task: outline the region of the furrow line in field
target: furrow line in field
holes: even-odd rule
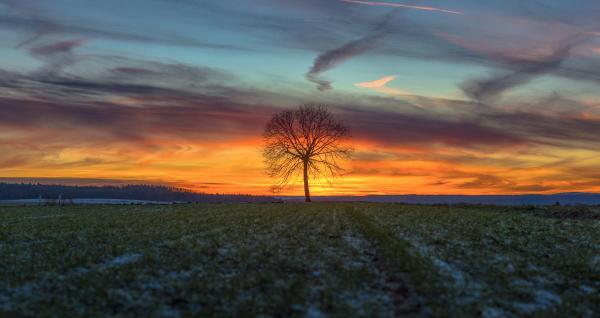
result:
[[[372,247],[371,257],[385,277],[387,290],[393,303],[396,316],[418,315],[416,314],[426,315],[430,314],[429,309],[424,307],[421,293],[430,291],[422,289],[419,283],[427,279],[427,270],[431,267],[426,260],[411,255],[408,243],[395,238],[381,227],[376,225],[369,217],[355,207],[346,209],[346,214],[349,218],[352,226],[361,237]]]

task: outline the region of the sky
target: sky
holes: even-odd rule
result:
[[[330,184],[322,180],[313,180],[313,195],[413,194],[501,194],[600,191],[600,19],[600,2],[593,0],[552,1],[532,0],[416,0],[412,1],[328,0],[100,0],[0,0],[0,180],[31,180],[69,184],[160,183],[206,192],[267,194],[274,181],[267,176],[261,153],[263,127],[274,113],[306,103],[323,103],[350,127],[356,156],[345,164],[347,172]],[[300,183],[289,187],[283,194],[302,194]]]

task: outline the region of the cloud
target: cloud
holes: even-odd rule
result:
[[[357,83],[356,86],[364,88],[379,88],[383,87],[388,83],[396,79],[396,76],[388,76],[369,82]]]
[[[481,120],[485,120],[497,127],[501,127],[504,131],[511,131],[513,134],[527,138],[529,144],[533,146],[550,146],[565,149],[587,149],[591,150],[598,149],[599,141],[597,137],[600,132],[600,118],[593,118],[566,116],[559,114],[544,114],[544,112],[521,110],[514,111],[493,111],[481,116]]]
[[[62,41],[47,45],[36,47],[31,50],[32,54],[36,56],[43,56],[52,55],[60,53],[69,52],[75,48],[81,46],[84,41],[80,39],[76,40]]]
[[[469,175],[469,173],[464,173],[464,176],[457,176],[460,178],[470,178],[472,180],[454,185],[458,188],[463,189],[472,189],[483,190],[495,193],[540,193],[552,191],[556,191],[557,187],[552,185],[527,183],[527,181],[516,181],[510,178],[502,177],[490,174],[481,174]]]
[[[555,48],[551,54],[540,59],[528,60],[521,59],[512,61],[510,63],[511,70],[487,78],[472,80],[464,84],[462,88],[466,95],[480,102],[485,102],[494,97],[508,90],[527,83],[539,76],[552,72],[558,68],[568,59],[573,48],[582,42],[581,37],[577,37]]]
[[[515,193],[538,193],[543,192],[556,191],[558,187],[550,185],[532,184],[525,184],[521,185],[513,185],[504,189]]]
[[[69,101],[78,101],[91,99],[98,101],[111,95],[152,95],[187,96],[202,90],[209,90],[211,94],[217,96],[230,94],[234,95],[242,93],[235,88],[238,83],[237,78],[228,72],[222,70],[198,66],[191,66],[179,63],[165,63],[132,59],[107,55],[84,55],[76,54],[74,50],[82,41],[62,41],[56,43],[32,48],[32,54],[45,63],[38,69],[28,74],[20,74],[12,72],[0,71],[0,86],[26,97],[37,96],[46,100],[51,99]],[[62,72],[65,67],[69,67],[69,73]]]
[[[204,48],[208,49],[244,51],[248,49],[237,45],[208,42],[178,34],[166,34],[157,29],[152,32],[145,30],[136,30],[132,28],[125,30],[116,29],[111,23],[90,25],[87,21],[75,22],[71,20],[63,19],[59,16],[51,16],[43,8],[44,3],[28,0],[0,0],[1,4],[13,10],[11,15],[9,11],[0,15],[0,24],[9,29],[20,30],[27,32],[26,38],[17,44],[16,48],[27,47],[49,36],[54,35],[84,38],[105,38],[123,41],[130,41],[146,43],[163,44]]]
[[[272,110],[255,105],[251,111],[248,105],[234,105],[230,102],[217,100],[209,97],[195,96],[189,100],[164,97],[165,105],[153,104],[161,96],[148,96],[147,101],[138,98],[138,107],[129,107],[117,104],[82,102],[76,104],[47,101],[28,101],[0,98],[0,125],[4,130],[12,132],[14,136],[23,142],[45,143],[47,148],[53,145],[60,147],[102,147],[110,145],[124,145],[129,144],[134,148],[162,147],[161,139],[168,138],[191,142],[195,140],[207,142],[211,140],[220,141],[242,138],[249,135],[260,135],[262,125],[267,119]]]
[[[322,91],[331,89],[331,82],[320,78],[320,74],[331,69],[344,62],[352,58],[362,54],[370,50],[376,46],[380,40],[384,37],[385,33],[373,33],[354,41],[353,41],[335,49],[326,52],[318,56],[306,76],[308,80],[316,84],[318,89]]]
[[[437,144],[443,144],[452,146],[470,148],[468,147],[487,146],[494,147],[521,144],[525,142],[523,138],[506,131],[481,125],[472,120],[457,118],[439,118],[434,115],[423,115],[381,110],[365,107],[347,107],[339,110],[350,126],[355,137],[387,145],[396,145],[428,147]]]
[[[406,91],[388,87],[386,85],[390,82],[396,79],[396,76],[387,76],[370,82],[366,82],[356,83],[355,86],[362,88],[374,90],[374,91],[394,96],[413,95]]]
[[[486,188],[488,189],[493,188],[510,188],[515,186],[515,182],[511,181],[511,180],[494,175],[477,175],[473,180],[463,183],[458,186],[461,188],[473,188],[477,189]]]
[[[452,10],[443,9],[427,6],[421,6],[411,5],[396,3],[389,2],[373,1],[346,0],[340,0],[340,1],[349,3],[365,5],[374,6],[401,8],[413,9],[426,11],[430,11],[444,13],[462,15],[463,13],[458,11]]]
[[[44,36],[58,31],[59,27],[53,22],[44,18],[42,11],[37,8],[30,0],[0,0],[0,4],[3,4],[7,7],[12,9],[26,19],[20,21],[24,27],[25,26],[33,30],[34,34],[26,38],[15,46],[19,48],[33,43]],[[0,17],[0,22],[4,22],[6,24],[12,24],[13,20],[7,17]]]
[[[0,77],[0,126],[31,132],[37,131],[48,138],[55,135],[58,140],[75,139],[86,144],[95,140],[101,143],[127,141],[150,144],[155,136],[178,136],[185,139],[224,139],[258,135],[270,115],[278,110],[277,105],[299,102],[309,97],[281,94],[246,86],[232,74],[213,68],[146,61],[108,56],[96,56],[90,55],[70,66],[70,73],[41,76],[39,72],[20,74],[5,72]],[[591,116],[594,107],[554,94],[529,105],[515,104],[513,108],[479,110],[476,103],[416,96],[410,99],[399,100],[394,98],[370,96],[332,96],[326,103],[343,106],[334,107],[353,128],[355,137],[381,144],[403,145],[428,148],[439,144],[468,149],[481,147],[498,148],[517,145],[543,145],[592,148],[599,146],[596,136],[600,133],[597,117]],[[389,76],[371,82],[361,83],[361,87],[384,90],[395,77]],[[68,49],[76,45],[60,44],[52,47]],[[570,112],[557,105],[570,105]],[[73,129],[81,133],[68,135]],[[55,51],[45,47],[44,52]]]
[[[145,75],[149,75],[154,73],[154,71],[142,68],[136,67],[116,67],[110,70],[113,72],[119,74],[123,74],[136,76]]]
[[[30,51],[33,56],[47,63],[37,71],[40,76],[49,76],[61,72],[64,68],[77,62],[77,57],[73,51],[84,43],[84,40],[80,39],[73,40],[61,41],[49,44],[33,47]]]
[[[465,89],[477,93],[477,83],[486,86],[486,82],[495,83],[497,78],[500,82],[514,83],[526,84],[539,76],[548,75],[596,84],[600,82],[600,61],[592,54],[582,55],[580,50],[591,36],[586,30],[594,27],[589,25],[570,25],[546,19],[536,20],[529,17],[511,16],[511,17],[482,14],[459,22],[445,23],[434,21],[420,22],[414,19],[407,23],[395,23],[393,31],[393,40],[387,41],[385,47],[378,48],[378,54],[389,56],[400,56],[423,60],[431,60],[440,63],[460,63],[467,67],[474,65],[488,67],[496,70],[490,74],[464,83]],[[499,93],[484,97],[492,100],[513,86],[506,89],[498,88]],[[566,46],[568,52],[562,61],[558,56]],[[498,28],[497,25],[511,25],[511,28]],[[472,28],[472,24],[481,26],[476,32]],[[574,23],[583,23],[575,19]],[[547,65],[554,66],[544,69]],[[475,100],[475,97],[467,95]]]
[[[388,35],[388,27],[390,22],[394,15],[394,11],[386,16],[377,26],[373,32],[363,37],[345,44],[337,48],[325,52],[319,55],[315,60],[313,65],[307,73],[306,78],[317,85],[318,90],[323,91],[331,89],[331,82],[327,80],[320,78],[321,73],[332,69],[342,63],[350,59],[365,53],[377,46],[384,37]]]
[[[71,51],[80,42],[66,41],[34,48],[36,54],[49,60],[40,70],[27,74],[0,72],[0,126],[3,130],[15,132],[18,140],[38,143],[35,139],[45,140],[47,146],[68,147],[131,143],[139,147],[161,146],[155,141],[169,136],[180,139],[223,140],[251,135],[259,135],[263,123],[274,110],[268,103],[275,95],[244,87],[236,77],[226,72],[212,68],[138,60],[108,56],[75,56]],[[68,74],[58,71],[75,57]],[[62,60],[64,53],[70,53]],[[57,61],[51,58],[61,57]]]

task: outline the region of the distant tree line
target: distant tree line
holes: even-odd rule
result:
[[[262,196],[238,194],[212,194],[195,192],[188,189],[158,185],[143,185],[95,186],[82,186],[50,185],[35,183],[0,183],[0,200],[39,199],[54,199],[58,198],[67,199],[111,199],[184,202],[213,203],[265,202],[276,202],[281,201],[275,198],[267,196]]]

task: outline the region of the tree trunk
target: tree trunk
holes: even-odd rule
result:
[[[308,178],[308,162],[306,159],[304,162],[303,173],[304,171],[304,186],[305,198],[305,202],[311,202],[309,187]]]

